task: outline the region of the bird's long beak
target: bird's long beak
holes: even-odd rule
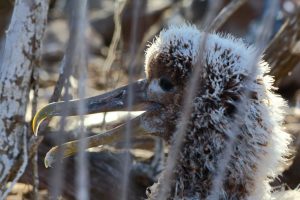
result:
[[[46,106],[39,111],[38,111],[33,120],[32,126],[34,134],[38,134],[38,129],[43,120],[56,116],[73,116],[81,114],[89,114],[102,112],[119,111],[129,110],[130,111],[150,111],[159,108],[158,104],[149,101],[146,94],[147,80],[141,80],[114,90],[110,92],[97,96],[79,100],[75,100],[64,102],[60,102],[52,103]],[[101,145],[116,142],[124,139],[125,135],[126,123],[116,128],[104,133],[85,138],[87,143],[87,148],[95,147]],[[128,122],[130,125],[133,137],[138,136],[145,135],[147,131],[143,127],[141,123],[144,114],[143,114]],[[63,157],[67,157],[74,154],[78,151],[78,140],[66,143],[61,146],[63,150]],[[45,163],[46,167],[50,166],[54,163],[58,153],[58,146],[51,149],[47,154],[45,158]],[[78,108],[83,105],[84,107],[84,113],[79,113]]]

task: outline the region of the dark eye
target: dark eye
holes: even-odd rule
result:
[[[174,86],[171,82],[171,81],[166,78],[163,77],[159,79],[159,84],[161,88],[165,91],[169,91],[173,89]]]

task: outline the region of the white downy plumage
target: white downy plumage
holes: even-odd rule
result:
[[[168,30],[163,30],[146,51],[145,68],[148,79],[152,67],[167,67],[173,69],[182,85],[186,84],[194,67],[203,67],[201,78],[201,85],[196,97],[193,102],[193,110],[191,114],[191,118],[178,160],[171,191],[168,198],[191,199],[205,199],[212,196],[211,192],[215,179],[220,171],[224,172],[220,187],[213,196],[222,199],[274,199],[269,183],[281,173],[286,162],[286,157],[289,153],[288,146],[291,140],[290,135],[285,132],[282,125],[286,103],[281,97],[273,93],[272,89],[273,78],[265,74],[269,71],[268,63],[257,59],[257,54],[254,46],[246,46],[242,40],[231,36],[211,33],[207,35],[203,53],[203,66],[196,66],[199,55],[199,50],[204,33],[199,31],[195,26],[188,25],[172,26]],[[163,173],[158,183],[152,189],[149,199],[155,199],[162,186]],[[161,61],[166,65],[156,66],[151,66],[152,59],[157,59],[158,54],[167,61]],[[224,161],[226,148],[231,148],[228,162],[220,163]],[[232,139],[231,146],[225,145]],[[192,70],[186,66],[190,62]],[[160,91],[156,83],[155,91]],[[254,64],[255,70],[251,70]]]

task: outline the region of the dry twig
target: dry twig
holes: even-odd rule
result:
[[[33,181],[33,200],[38,200],[39,198],[39,193],[38,189],[39,185],[38,164],[38,153],[35,148],[33,157],[29,157],[30,160],[31,158],[31,162],[33,167],[33,177],[32,175]],[[33,69],[32,82],[33,97],[32,102],[32,110],[31,112],[33,117],[36,114],[37,110],[37,103],[39,84],[39,74],[38,72],[40,64],[39,62],[36,66],[37,67]],[[36,138],[35,136],[32,136],[32,139],[36,141],[38,141],[40,137]],[[33,129],[29,129],[30,136],[31,135],[33,135],[32,130]]]
[[[104,67],[105,71],[110,72],[112,64],[116,57],[116,53],[117,47],[120,41],[121,35],[121,28],[122,30],[121,23],[121,16],[123,12],[126,2],[126,0],[119,0],[115,2],[115,7],[114,18],[115,28],[112,40],[110,45],[109,48],[107,57],[104,63]]]
[[[219,30],[227,21],[237,10],[247,2],[247,0],[232,0],[227,6],[223,8],[215,18],[211,24],[208,28],[208,31],[212,31]]]
[[[298,7],[294,15],[290,16],[285,22],[274,38],[266,49],[264,59],[268,62],[271,69],[270,74],[275,76],[275,83],[278,83],[280,79],[284,77],[299,63],[300,59],[300,8]]]

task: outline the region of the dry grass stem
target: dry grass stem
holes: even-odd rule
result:
[[[293,70],[293,69],[300,61],[299,57],[299,53],[292,51],[296,44],[299,44],[300,38],[300,7],[298,6],[295,11],[293,15],[292,15],[286,20],[268,46],[265,51],[264,59],[268,62],[271,69],[270,74],[275,77],[275,83],[278,83],[283,77],[287,76],[289,72]]]
[[[128,151],[131,145],[130,142],[130,138],[132,127],[130,119],[130,111],[132,110],[133,98],[133,87],[132,89],[133,75],[134,66],[135,64],[134,59],[137,49],[137,43],[136,39],[138,27],[137,28],[138,23],[139,9],[141,2],[140,0],[133,0],[133,10],[132,27],[130,37],[130,47],[129,62],[128,66],[129,70],[129,79],[128,100],[128,115],[127,117],[128,121],[126,125],[125,136],[125,147]],[[122,200],[126,200],[128,197],[128,190],[129,174],[131,166],[130,165],[130,157],[129,150],[126,154],[124,160],[124,165],[122,183],[122,187],[121,198]]]

